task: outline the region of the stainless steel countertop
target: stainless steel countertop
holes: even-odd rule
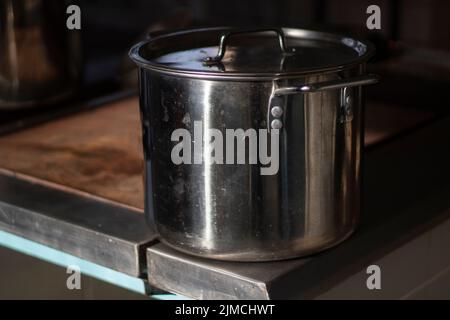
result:
[[[145,250],[155,239],[155,234],[147,227],[143,214],[114,204],[86,197],[22,179],[17,177],[0,174],[0,229],[23,237],[112,269],[137,277],[143,276],[145,267]]]

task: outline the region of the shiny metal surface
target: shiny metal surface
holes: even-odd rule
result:
[[[372,77],[364,77],[364,63],[352,67],[352,61],[344,73],[312,73],[291,79],[251,80],[230,81],[226,78],[205,79],[201,77],[182,77],[141,65],[140,72],[141,107],[146,165],[146,211],[150,224],[154,225],[162,241],[184,252],[217,259],[243,261],[264,261],[286,259],[309,254],[328,248],[342,241],[352,233],[357,223],[360,207],[360,174],[362,131],[362,104],[361,85],[374,82]],[[194,137],[195,123],[201,121],[203,132],[213,127],[226,136],[226,129],[266,129],[271,125],[280,130],[279,171],[274,175],[260,175],[262,164],[209,164],[173,164],[170,153],[175,144],[170,138],[174,130],[184,128]],[[343,89],[353,104],[351,121],[341,121]],[[284,110],[275,119],[268,121],[275,106]],[[210,156],[211,149],[203,147],[202,154],[196,156],[202,159]],[[246,143],[247,160],[250,149]]]
[[[266,128],[267,105],[272,91],[272,82],[232,82],[179,78],[153,73],[141,70],[142,106],[147,165],[147,215],[154,206],[154,217],[150,217],[163,241],[181,250],[207,257],[229,260],[272,260],[289,258],[322,250],[346,238],[355,227],[359,210],[359,176],[361,132],[360,88],[353,93],[356,104],[353,121],[345,123],[339,123],[340,89],[293,96],[285,102],[284,127],[281,131],[280,166],[278,174],[273,176],[260,176],[260,165],[174,165],[170,157],[173,146],[171,135],[175,129],[186,128],[194,136],[194,121],[202,121],[206,128],[217,128],[225,134],[225,129]],[[331,80],[329,76],[323,75],[300,79],[299,83],[306,83]]]
[[[102,266],[136,277],[142,276],[146,267],[144,252],[147,247],[155,242],[156,236],[146,224],[143,214],[99,198],[84,196],[79,193],[69,192],[24,179],[24,177],[4,174],[2,169],[0,176],[0,230],[8,232]]]
[[[267,113],[268,130],[272,129],[281,129],[283,126],[283,122],[279,119],[284,112],[282,107],[279,106],[286,103],[282,101],[284,96],[302,93],[304,94],[329,90],[341,89],[340,98],[341,114],[339,117],[339,122],[347,122],[353,120],[353,99],[351,93],[351,88],[366,85],[374,84],[378,82],[378,77],[375,75],[363,75],[349,78],[309,84],[302,84],[289,87],[277,87],[274,89],[269,102]]]
[[[322,82],[309,84],[299,85],[291,87],[284,87],[275,89],[273,95],[276,96],[281,96],[302,93],[309,93],[329,90],[336,89],[341,89],[347,87],[355,87],[365,85],[369,85],[378,82],[378,77],[374,75],[364,75],[356,77],[345,79],[340,79],[327,82]]]
[[[240,29],[220,27],[216,28],[196,29],[166,34],[161,34],[135,45],[130,51],[130,56],[141,67],[172,75],[209,79],[249,80],[256,81],[270,81],[275,78],[279,79],[294,78],[314,73],[336,72],[355,67],[364,62],[374,54],[374,47],[370,44],[346,37],[328,33],[299,29],[283,28],[278,31],[281,38],[286,43],[281,46],[285,49],[280,51],[280,45],[276,43],[273,30],[260,31],[255,33],[241,32]],[[216,56],[218,52],[224,55],[219,63],[204,63],[208,58]],[[230,33],[234,34],[227,42],[226,48],[221,49],[221,42]]]
[[[80,79],[81,59],[79,36],[78,31],[69,31],[66,26],[66,13],[67,1],[55,0],[0,0],[0,109],[7,109],[29,107],[50,103],[68,95],[75,90]]]

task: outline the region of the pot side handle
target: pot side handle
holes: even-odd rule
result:
[[[377,83],[379,79],[378,75],[368,74],[354,77],[310,84],[306,84],[298,86],[275,88],[269,101],[269,104],[267,112],[267,122],[268,132],[272,129],[280,129],[284,126],[280,118],[283,113],[282,103],[283,97],[287,95],[312,93],[329,90],[341,89],[341,108],[343,109],[345,119],[341,122],[351,121],[352,117],[351,105],[348,94],[348,88],[368,85]]]

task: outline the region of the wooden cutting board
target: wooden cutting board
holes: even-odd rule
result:
[[[138,98],[135,97],[119,101],[100,108],[84,112],[5,136],[0,137],[0,167],[9,170],[78,190],[140,209],[143,209],[143,160],[138,102]]]

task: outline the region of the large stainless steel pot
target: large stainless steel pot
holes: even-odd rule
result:
[[[161,35],[138,44],[131,49],[130,56],[139,66],[142,121],[146,164],[146,214],[151,225],[155,226],[163,242],[186,253],[224,260],[247,261],[261,261],[285,259],[310,254],[333,246],[347,238],[356,228],[360,207],[360,181],[362,133],[362,86],[376,82],[376,77],[365,74],[365,63],[374,51],[370,45],[356,40],[325,33],[295,29],[241,30],[214,28]],[[185,128],[194,136],[195,121],[201,121],[203,129],[216,128],[226,136],[225,129],[279,129],[279,171],[273,175],[261,175],[261,164],[173,164],[170,153],[176,142],[170,141],[173,130]],[[211,150],[205,147],[199,157],[207,158]]]

